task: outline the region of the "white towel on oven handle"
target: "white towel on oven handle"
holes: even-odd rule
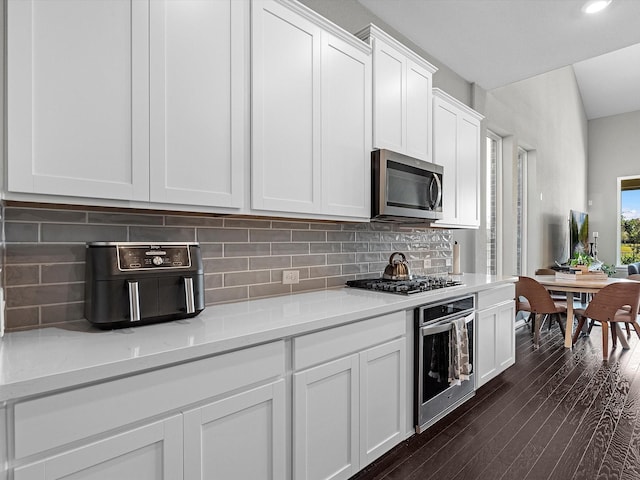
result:
[[[471,365],[469,357],[469,343],[467,325],[467,321],[468,317],[463,317],[458,319],[453,320],[451,325],[449,347],[449,381],[450,385],[460,385],[461,381],[469,380],[469,375],[471,372]]]

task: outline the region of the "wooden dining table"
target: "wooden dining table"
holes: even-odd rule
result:
[[[572,348],[574,297],[575,293],[595,294],[604,287],[613,283],[635,281],[624,278],[619,278],[609,277],[605,279],[591,280],[574,280],[561,278],[557,278],[553,275],[538,275],[533,277],[549,291],[566,292],[567,304],[567,319],[565,331],[565,348]],[[616,333],[622,344],[623,348],[628,348],[628,344],[626,339],[615,323],[612,323],[612,328],[615,328]]]

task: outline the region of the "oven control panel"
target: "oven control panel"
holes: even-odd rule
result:
[[[191,266],[191,259],[188,245],[175,245],[167,246],[150,244],[148,245],[129,245],[117,247],[118,259],[118,268],[122,271],[153,269],[182,268]]]

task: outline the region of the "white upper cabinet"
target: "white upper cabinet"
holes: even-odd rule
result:
[[[252,209],[278,212],[345,216],[369,218],[370,94],[370,48],[299,3],[271,0],[259,0],[252,3],[252,154],[251,173]]]
[[[432,76],[437,69],[426,61],[374,25],[370,25],[355,35],[371,44],[373,48],[373,148],[388,149],[427,161],[431,161],[432,85]]]
[[[177,1],[150,1],[150,96],[151,100],[150,111],[150,201],[157,202],[233,207],[242,207],[244,166],[248,161],[248,129],[246,123],[248,107],[249,19],[249,5],[247,1],[231,0],[215,1],[191,0]]]
[[[69,0],[31,1],[9,0],[7,8],[7,99],[8,191],[53,194],[131,200],[148,200],[149,144],[148,118],[149,114],[148,3],[134,0],[127,1],[95,0],[84,2]]]
[[[435,226],[458,228],[478,228],[480,224],[480,170],[481,148],[481,121],[484,117],[439,89],[434,89],[433,112],[433,162],[444,167],[443,182],[443,219],[433,222]]]
[[[248,163],[249,35],[249,0],[152,0],[30,1],[8,0],[8,191],[13,192],[216,207],[243,207],[244,169]]]

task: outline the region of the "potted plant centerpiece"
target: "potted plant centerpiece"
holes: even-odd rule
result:
[[[587,273],[594,260],[592,256],[584,252],[575,252],[574,257],[571,259],[570,264],[571,269],[575,270],[579,270],[583,273]]]
[[[591,272],[605,274],[609,277],[613,276],[616,272],[615,265],[608,265],[601,261],[584,252],[576,252],[570,262],[570,268],[573,270],[580,270],[581,273],[587,273]]]

